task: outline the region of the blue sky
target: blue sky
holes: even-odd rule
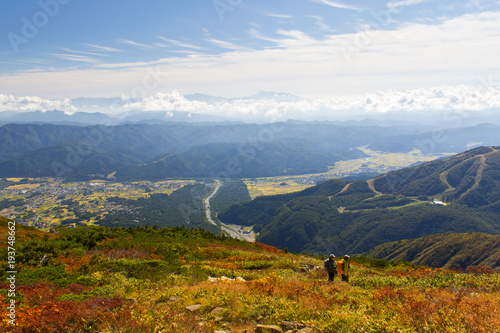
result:
[[[449,1],[445,0],[358,1],[336,0],[143,0],[50,0],[28,1],[6,0],[3,4],[0,23],[0,96],[0,110],[14,109],[19,98],[28,96],[35,100],[58,100],[81,97],[140,97],[155,102],[158,108],[166,98],[169,109],[196,108],[184,105],[185,100],[177,101],[178,107],[172,107],[172,101],[188,94],[197,93],[234,98],[252,95],[260,91],[272,91],[297,95],[307,99],[308,106],[322,98],[321,108],[328,108],[328,103],[348,109],[351,102],[356,109],[361,99],[364,109],[377,108],[383,111],[394,107],[394,98],[411,108],[408,98],[414,98],[414,102],[434,98],[434,102],[426,107],[450,107],[450,94],[456,97],[462,108],[486,108],[499,106],[500,62],[500,0]],[[148,109],[153,106],[134,105]],[[439,101],[443,93],[447,99]],[[337,99],[325,102],[325,98]]]

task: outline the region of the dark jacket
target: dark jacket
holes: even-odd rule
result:
[[[329,258],[324,261],[324,267],[326,271],[330,273],[334,273],[334,275],[337,271],[337,263],[335,259],[331,260]]]

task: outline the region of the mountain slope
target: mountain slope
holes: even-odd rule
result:
[[[149,162],[140,165],[123,168],[116,173],[115,177],[120,180],[145,179],[160,179],[170,177],[190,177],[249,178],[281,175],[317,173],[327,171],[328,166],[333,164],[338,160],[362,157],[363,153],[357,149],[335,154],[320,150],[314,143],[304,139],[283,139],[275,141],[260,143],[258,148],[243,149],[241,144],[235,143],[213,143],[193,147],[181,154],[163,154]]]
[[[341,159],[356,158],[360,156],[356,148],[384,140],[395,143],[398,138],[393,135],[408,133],[412,133],[414,139],[417,131],[407,126],[353,126],[322,122],[313,123],[289,121],[283,123],[263,124],[217,123],[204,123],[190,124],[186,123],[140,124],[125,124],[117,126],[85,126],[18,124],[10,124],[0,127],[0,162],[7,161],[9,173],[3,173],[0,168],[0,177],[19,176],[55,176],[54,172],[47,172],[39,167],[45,162],[41,157],[47,154],[61,157],[52,161],[69,166],[77,172],[81,172],[59,152],[61,144],[68,148],[68,155],[75,151],[82,163],[102,165],[96,170],[91,169],[88,173],[110,173],[117,170],[116,164],[124,167],[152,162],[155,156],[165,157],[169,154],[181,154],[188,164],[183,166],[191,170],[189,175],[194,174],[205,176],[211,173],[218,173],[221,169],[232,168],[231,164],[238,163],[242,169],[241,174],[250,177],[258,176],[323,171],[329,164]],[[487,141],[493,134],[491,129],[464,128],[459,130],[460,136],[467,137],[469,132],[478,134],[477,142]],[[90,160],[88,155],[94,152],[108,154],[108,161],[99,164],[99,159]],[[110,161],[114,152],[127,155],[114,161]],[[208,152],[219,155],[216,162],[209,156]],[[99,116],[94,113],[90,118]]]
[[[419,149],[425,154],[442,152],[443,153],[457,153],[479,145],[484,146],[497,145],[500,140],[500,127],[489,123],[475,125],[475,126],[437,130],[429,132],[414,134],[391,135],[383,138],[379,138],[370,144],[369,148],[373,150],[392,152],[408,152],[414,149]]]
[[[53,172],[41,172],[38,167],[45,162],[38,158],[48,154],[61,157],[52,161],[74,168],[67,160],[67,155],[73,151],[82,162],[88,159],[88,155],[94,152],[110,153],[127,151],[135,158],[142,156],[139,162],[127,164],[122,161],[115,162],[124,166],[151,161],[155,156],[173,154],[187,154],[188,158],[207,154],[204,145],[211,145],[212,152],[223,149],[232,149],[232,152],[226,152],[226,158],[237,157],[242,166],[248,164],[241,161],[252,159],[247,174],[255,167],[261,175],[263,167],[259,165],[257,155],[264,159],[270,160],[275,152],[296,165],[306,163],[298,169],[310,171],[323,170],[325,166],[325,156],[315,156],[314,152],[327,153],[335,159],[351,155],[357,157],[361,156],[351,149],[366,144],[375,138],[384,135],[386,128],[363,127],[363,135],[359,135],[359,128],[322,124],[289,122],[263,125],[251,124],[193,124],[175,123],[163,125],[131,124],[116,126],[91,126],[85,127],[56,125],[10,124],[0,127],[0,162],[9,161],[8,173],[0,173],[0,177],[7,177],[15,175],[26,176],[56,176]],[[60,144],[68,148],[68,154],[59,154]],[[193,165],[193,170],[199,174],[204,165]],[[272,164],[273,172],[282,172],[283,168]],[[107,174],[118,169],[107,169]],[[232,144],[232,147],[224,147],[223,144]],[[202,174],[211,173],[206,168]],[[226,163],[219,161],[226,168]],[[210,167],[218,166],[209,163]]]
[[[500,167],[496,163],[499,154],[497,147],[482,147],[446,159],[440,160],[384,175],[370,181],[358,181],[349,183],[341,180],[332,180],[301,192],[283,196],[257,198],[249,202],[236,204],[219,214],[219,219],[226,224],[239,224],[253,226],[259,234],[256,240],[295,252],[333,253],[362,253],[375,246],[388,242],[449,232],[457,233],[480,232],[496,235],[500,234],[499,194],[496,188],[496,175]],[[443,180],[460,188],[461,194],[447,205],[433,204],[433,196],[443,196],[452,192]],[[480,193],[485,200],[476,202],[464,201],[475,193]],[[468,175],[474,180],[469,182],[461,175]],[[484,163],[482,167],[474,167],[475,163]],[[321,191],[329,187],[332,191]]]
[[[395,171],[379,177],[374,180],[374,188],[378,191],[384,193],[401,194],[407,196],[413,196],[424,195],[437,197],[446,202],[455,202],[465,204],[470,207],[477,206],[485,206],[497,202],[500,198],[500,147],[480,147],[446,159],[430,162],[411,168]]]
[[[441,267],[465,270],[468,266],[486,266],[500,268],[500,236],[480,233],[470,233],[456,234],[450,233],[428,236],[416,239],[398,241],[380,245],[367,252],[366,255],[372,257],[398,261],[402,260],[406,260],[419,265],[427,265],[433,267]]]
[[[322,267],[322,259],[286,253],[268,245],[245,242],[212,234],[200,229],[170,228],[109,228],[97,227],[57,228],[58,234],[48,233],[16,224],[15,282],[15,298],[9,292],[11,273],[7,267],[7,237],[0,238],[0,250],[5,253],[0,274],[3,301],[15,305],[15,326],[9,323],[12,306],[0,308],[0,331],[16,333],[27,332],[169,332],[173,333],[252,332],[265,331],[263,325],[275,325],[273,332],[339,332],[421,332],[428,331],[463,332],[496,332],[500,326],[500,290],[498,274],[471,275],[444,270],[419,268],[409,264],[351,257],[351,276],[348,284],[337,279],[327,283],[327,275]],[[6,235],[14,226],[0,216],[0,233]]]

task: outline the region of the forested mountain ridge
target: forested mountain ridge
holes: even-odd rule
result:
[[[383,244],[374,248],[367,253],[368,256],[373,257],[399,261],[404,260],[410,261],[418,265],[425,265],[433,267],[439,267],[463,270],[470,266],[480,266],[495,267],[500,271],[500,236],[481,233],[448,233],[444,234],[433,235],[415,239],[405,240]]]
[[[329,166],[338,161],[359,158],[365,156],[363,152],[354,149],[336,153],[322,148],[306,139],[294,139],[290,138],[260,143],[259,149],[249,148],[242,148],[242,144],[234,143],[212,143],[193,147],[181,154],[163,154],[144,164],[130,166],[120,169],[114,176],[119,180],[128,180],[147,179],[151,180],[172,177],[188,177],[245,178],[265,177],[269,176],[306,174],[326,172]]]
[[[303,162],[303,154],[309,149],[308,156],[318,151],[323,155],[314,159],[319,163],[311,168],[315,170],[324,170],[326,161],[331,162],[330,156],[348,158],[353,148],[366,144],[384,135],[386,129],[375,127],[363,127],[363,135],[359,135],[360,128],[324,124],[287,122],[260,125],[254,124],[223,123],[219,124],[194,124],[176,123],[156,125],[138,124],[129,124],[117,126],[103,126],[99,125],[85,127],[58,125],[9,124],[0,127],[0,177],[28,177],[61,176],[61,168],[65,171],[63,176],[70,174],[107,174],[128,166],[135,166],[140,170],[140,165],[148,162],[152,163],[167,156],[187,158],[186,164],[194,164],[196,160],[205,158],[207,146],[213,152],[227,144],[232,145],[233,153],[226,151],[226,158],[239,157],[241,166],[250,169],[258,167],[259,159],[256,155],[268,155],[265,159],[270,160],[273,154],[286,157],[293,165],[293,169],[308,170],[310,169],[295,165]],[[220,170],[202,170],[203,165],[192,165],[194,173],[209,177]],[[267,173],[280,172],[290,166],[276,167],[271,165]],[[293,154],[301,150],[300,156],[293,162]],[[50,156],[50,165],[47,165],[46,156]],[[119,154],[120,158],[114,159],[112,154]],[[286,143],[291,140],[295,140],[293,145]],[[227,164],[221,163],[225,169]],[[325,153],[329,154],[327,159]]]
[[[243,172],[235,172],[234,177],[243,177],[252,173],[259,175],[278,175],[323,170],[339,159],[359,158],[360,153],[356,148],[363,146],[374,150],[391,151],[399,144],[400,136],[405,133],[406,151],[419,148],[424,139],[432,136],[426,129],[409,126],[361,126],[323,122],[304,122],[289,121],[281,123],[261,124],[227,123],[199,123],[125,124],[114,126],[95,125],[91,126],[16,124],[8,124],[0,127],[0,177],[34,177],[108,174],[126,168],[120,174],[127,178],[133,175],[143,179],[148,176],[150,165],[143,168],[142,164],[155,164],[167,156],[173,156],[174,162],[190,171],[190,175],[209,177],[228,168],[227,161],[236,159]],[[495,124],[486,126],[454,129],[453,135],[461,138],[460,145],[448,140],[443,144],[434,146],[432,153],[463,151],[467,146],[500,141],[500,132]],[[226,150],[217,163],[207,155],[208,151],[215,152],[222,148]],[[154,179],[171,173],[170,172],[158,171],[153,174]],[[165,167],[171,167],[168,160]],[[472,136],[473,141],[465,139]],[[279,165],[281,159],[284,163]]]
[[[332,180],[298,193],[254,199],[249,202],[236,204],[218,215],[222,222],[254,226],[259,235],[256,240],[295,252],[338,253],[361,253],[383,243],[443,233],[481,232],[496,235],[500,234],[500,217],[498,209],[500,197],[496,191],[499,167],[496,162],[500,154],[497,147],[481,147],[449,158],[394,172],[369,181],[348,182],[343,180]],[[452,193],[463,193],[447,205],[432,203],[442,197],[451,198]],[[473,194],[482,195],[486,200],[474,203],[463,198],[471,198]],[[454,192],[444,185],[444,181],[453,183],[462,192]],[[460,174],[472,177],[473,181],[460,180]]]
[[[494,204],[500,199],[500,147],[480,147],[449,158],[430,162],[411,168],[394,171],[376,178],[373,183],[375,190],[383,193],[400,194],[407,196],[417,196],[421,195],[436,196],[444,202],[455,202],[465,204],[470,207]]]
[[[419,148],[424,153],[440,152],[457,153],[472,147],[472,143],[480,144],[484,146],[498,145],[498,137],[500,130],[500,126],[488,123],[483,123],[478,125],[470,126],[464,131],[465,128],[457,128],[441,129],[431,132],[424,132],[416,134],[412,133],[396,134],[385,137],[370,144],[370,149],[381,151],[394,152],[408,152],[415,148]]]

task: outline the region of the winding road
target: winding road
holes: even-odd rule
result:
[[[222,185],[221,180],[215,180],[215,187],[208,197],[204,199],[205,212],[208,222],[221,228],[221,231],[227,234],[231,237],[252,242],[255,241],[255,237],[252,232],[252,235],[244,235],[239,232],[231,227],[219,221],[217,223],[213,220],[211,216],[210,201],[215,195],[218,191]],[[243,230],[244,227],[235,225],[234,227]]]
[[[219,180],[215,180],[216,186],[210,195],[206,198],[205,198],[204,202],[206,217],[209,223],[214,224],[212,225],[217,225],[213,220],[211,216],[210,202],[211,198],[215,195],[220,188],[222,184],[221,183]]]

